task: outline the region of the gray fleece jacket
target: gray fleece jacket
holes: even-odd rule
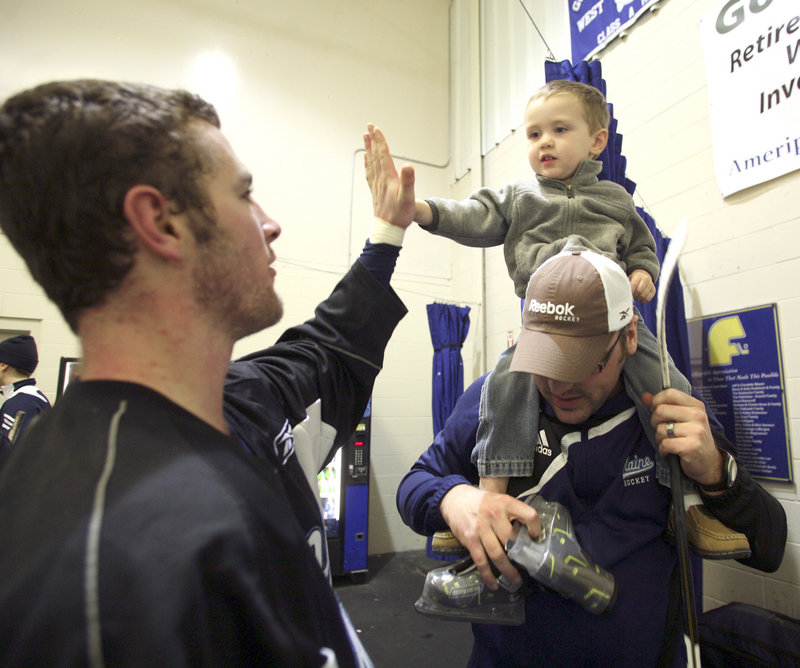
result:
[[[524,298],[530,276],[543,262],[561,251],[569,236],[580,236],[587,248],[602,253],[618,263],[629,276],[634,269],[644,269],[656,281],[659,269],[654,240],[647,226],[637,213],[631,196],[618,184],[597,178],[603,163],[593,160],[583,160],[569,185],[554,179],[538,176],[532,181],[518,181],[503,186],[500,190],[480,189],[463,201],[435,198],[428,200],[433,212],[433,224],[422,227],[434,234],[446,237],[467,246],[488,247],[503,244],[505,261],[517,295]]]

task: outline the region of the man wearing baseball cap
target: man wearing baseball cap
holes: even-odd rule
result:
[[[530,280],[524,306],[523,327],[510,369],[532,374],[540,395],[538,439],[532,476],[510,479],[508,494],[499,494],[475,487],[480,477],[470,458],[477,430],[481,392],[486,377],[480,378],[464,392],[443,429],[401,482],[397,495],[398,509],[408,526],[425,536],[448,528],[469,552],[487,589],[499,592],[498,573],[515,585],[523,578],[504,552],[515,520],[525,524],[534,539],[542,529],[535,509],[517,498],[537,494],[568,509],[577,541],[591,558],[615,577],[617,597],[613,607],[598,616],[549,589],[533,586],[525,598],[525,624],[518,626],[476,622],[470,666],[555,665],[668,665],[683,652],[676,550],[666,533],[671,494],[656,478],[656,456],[632,400],[625,391],[623,371],[627,358],[637,352],[637,319],[626,275],[613,261],[586,249],[571,247],[541,265]],[[736,450],[700,399],[673,388],[641,397],[649,409],[660,455],[677,454],[686,477],[697,483],[703,504],[716,519],[747,537],[752,554],[739,562],[770,573],[780,566],[786,542],[786,518],[782,506],[759,485],[736,458]]]
[[[29,335],[18,335],[0,342],[0,383],[4,400],[0,412],[0,468],[10,452],[13,443],[30,423],[35,416],[51,406],[46,396],[36,386],[36,381],[31,377],[38,363],[38,353],[34,338]]]
[[[511,371],[521,371],[571,382],[579,382],[591,374],[612,340],[621,338],[621,331],[633,321],[634,313],[630,283],[616,264],[601,254],[579,250],[577,246],[568,246],[566,251],[545,262],[529,284],[523,314],[523,326],[511,365]]]

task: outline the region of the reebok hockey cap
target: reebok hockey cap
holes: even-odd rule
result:
[[[34,339],[29,335],[18,335],[0,342],[0,362],[27,373],[33,373],[38,363],[38,357],[37,348]]]
[[[569,242],[562,252],[543,263],[530,279],[524,304],[522,328],[509,370],[526,372],[565,382],[576,383],[585,380],[602,360],[615,333],[631,321],[633,314],[632,292],[628,278],[619,266],[609,258]]]

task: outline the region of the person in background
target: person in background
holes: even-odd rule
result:
[[[623,388],[623,370],[637,350],[637,326],[628,279],[618,265],[599,253],[571,245],[536,270],[527,287],[523,326],[514,355],[514,365],[532,377],[540,393],[535,473],[527,478],[511,478],[507,495],[476,487],[480,475],[470,458],[478,430],[480,394],[487,377],[478,378],[462,395],[442,430],[400,483],[396,502],[404,522],[424,536],[449,528],[470,553],[486,587],[499,592],[496,573],[519,585],[522,577],[504,552],[516,520],[525,525],[534,539],[542,529],[536,509],[520,500],[533,494],[566,507],[578,542],[590,557],[616,579],[616,603],[599,616],[550,589],[534,586],[524,600],[525,622],[521,627],[484,623],[473,624],[474,644],[469,665],[484,668],[515,666],[676,666],[683,651],[677,552],[667,533],[671,492],[656,481],[653,451],[632,401]],[[740,563],[771,573],[780,566],[787,538],[786,515],[780,503],[755,482],[739,460],[735,448],[698,398],[674,388],[642,397],[649,409],[660,455],[679,455],[683,473],[697,484],[705,507],[715,518],[747,537],[752,553]],[[574,318],[529,308],[534,303],[572,304]]]
[[[37,415],[50,407],[50,402],[37,386],[35,379],[31,377],[38,364],[38,353],[35,341],[31,335],[18,335],[0,342],[0,385],[2,385],[3,402],[0,408],[0,469],[10,453],[13,444],[29,426]]]
[[[372,665],[326,577],[327,559],[321,512],[299,461],[292,430],[315,403],[326,435],[304,445],[306,460],[321,468],[352,432],[365,409],[391,333],[407,310],[388,284],[413,210],[413,170],[405,169],[389,181],[372,181],[375,226],[362,254],[308,321],[286,331],[273,346],[230,363],[234,341],[278,322],[283,306],[276,292],[275,243],[282,229],[253,198],[253,177],[222,134],[217,113],[207,101],[185,91],[109,81],[81,80],[46,83],[11,97],[0,108],[0,226],[82,343],[83,373],[17,443],[0,477],[0,665],[297,666],[367,666]],[[370,127],[365,137],[367,173],[387,155],[371,149],[378,130]]]

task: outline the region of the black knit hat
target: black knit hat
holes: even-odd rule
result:
[[[29,373],[33,373],[38,363],[38,359],[37,348],[34,339],[29,335],[18,335],[0,342],[0,363],[4,363],[16,369]]]

